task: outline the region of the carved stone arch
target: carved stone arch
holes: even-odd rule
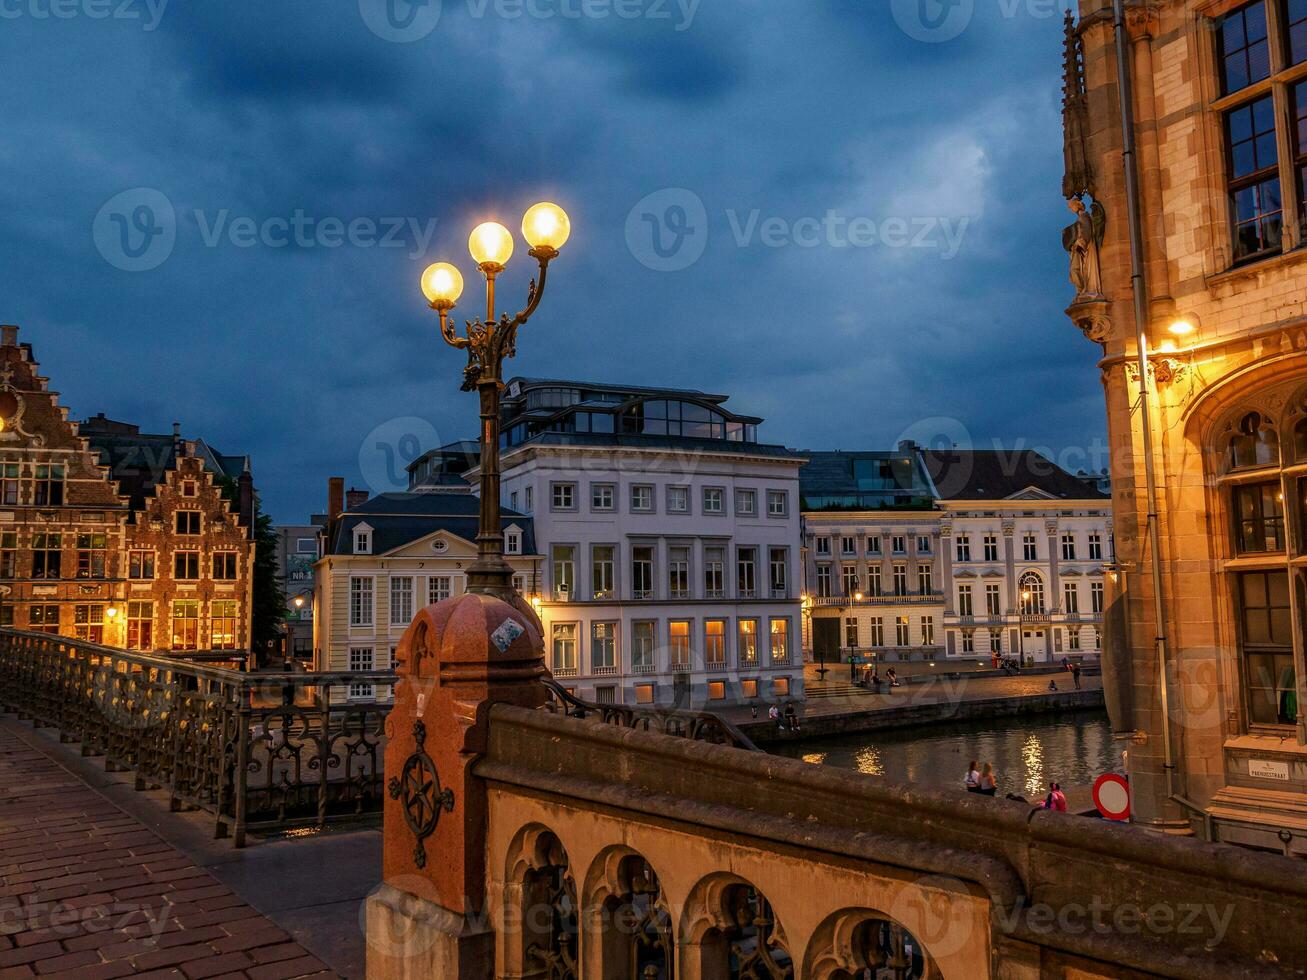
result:
[[[1279,354],[1262,357],[1209,384],[1200,395],[1185,407],[1180,419],[1188,443],[1206,450],[1216,445],[1222,433],[1237,420],[1239,408],[1246,405],[1266,413],[1278,423],[1289,391],[1280,391],[1285,385],[1294,390],[1307,380],[1307,351],[1290,350]]]
[[[675,934],[674,921],[657,874],[652,865],[638,852],[624,845],[614,845],[603,850],[593,861],[584,881],[581,906],[583,910],[582,939],[583,975],[615,980],[672,980],[675,976]]]
[[[1243,469],[1254,469],[1265,466],[1279,466],[1281,462],[1283,397],[1275,398],[1263,392],[1232,407],[1226,414],[1223,422],[1218,429],[1218,438],[1209,445],[1214,455],[1210,462],[1217,474]]]
[[[503,976],[507,978],[540,978],[544,980],[575,980],[578,976],[577,956],[579,931],[577,893],[567,852],[559,837],[551,829],[539,824],[529,824],[518,831],[508,849],[505,858],[504,929],[512,938],[507,944]]]
[[[724,872],[706,876],[691,890],[681,917],[680,939],[678,944],[680,976],[686,980],[748,980],[755,977],[766,977],[770,980],[792,980],[796,976],[794,961],[784,929],[767,898],[759,888],[738,875]]]
[[[927,952],[892,916],[867,908],[849,908],[832,914],[813,932],[804,961],[803,980],[864,980],[888,975],[903,980],[932,980],[940,975]]]

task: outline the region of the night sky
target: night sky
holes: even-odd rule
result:
[[[538,199],[555,200],[570,212],[575,230],[507,373],[699,388],[732,395],[731,408],[768,418],[761,440],[814,449],[883,449],[906,433],[925,441],[1050,448],[1070,467],[1105,466],[1098,354],[1061,313],[1071,298],[1059,231],[1070,219],[1061,196],[1061,12],[1040,0],[437,0],[0,0],[0,214],[0,322],[16,322],[75,419],[99,412],[166,432],[174,420],[226,453],[250,453],[266,510],[285,523],[323,509],[327,476],[386,491],[414,451],[475,434],[475,396],[459,393],[464,357],[443,345],[419,291],[419,272],[437,258],[457,262],[470,283],[459,313],[478,309],[466,237],[474,223],[494,217],[518,233],[522,212]],[[500,289],[504,307],[519,307],[533,263],[522,241]]]

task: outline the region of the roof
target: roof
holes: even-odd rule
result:
[[[929,478],[915,450],[896,452],[803,452],[808,461],[800,472],[800,489],[804,502],[803,509],[808,511],[839,510],[931,509],[935,498]]]
[[[1032,489],[1055,499],[1106,501],[1110,497],[1066,471],[1040,453],[1029,450],[954,450],[921,450],[921,456],[942,500],[1007,500]]]
[[[479,531],[480,498],[469,494],[415,493],[389,493],[376,496],[342,514],[326,553],[333,555],[353,555],[354,528],[365,523],[372,531],[372,555],[386,554],[442,530],[473,543]],[[501,523],[504,528],[515,525],[523,530],[523,554],[536,554],[533,519],[507,508],[501,508]]]
[[[522,443],[502,450],[505,456],[520,449],[539,446],[593,446],[644,449],[665,449],[679,451],[695,451],[764,457],[768,458],[801,460],[803,455],[783,446],[713,439],[701,439],[681,437],[613,434],[609,433],[564,433],[546,432],[532,437]]]
[[[698,399],[714,402],[725,402],[730,396],[705,392],[697,389],[660,387],[590,382],[573,380],[514,377],[504,386],[507,392],[515,383],[524,389],[543,387],[556,387],[628,395],[632,398],[647,396],[675,396]]]
[[[109,419],[102,414],[78,424],[79,435],[85,438],[92,450],[98,451],[101,463],[110,469],[109,478],[118,482],[121,492],[128,497],[132,509],[141,509],[158,484],[164,481],[167,472],[175,468],[178,437],[172,434],[165,435],[141,433],[138,426]],[[228,455],[216,451],[201,439],[186,443],[186,451],[200,458],[208,470],[218,476],[236,479],[249,467],[249,457]]]

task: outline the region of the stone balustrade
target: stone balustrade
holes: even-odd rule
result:
[[[1288,859],[973,796],[923,792],[860,775],[603,720],[539,710],[548,700],[539,626],[528,606],[467,595],[422,612],[404,640],[386,764],[393,798],[387,808],[385,884],[368,902],[369,976],[638,980],[972,978],[1291,977],[1307,969],[1307,875]]]

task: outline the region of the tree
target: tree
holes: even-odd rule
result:
[[[278,553],[278,538],[270,516],[262,511],[259,497],[254,494],[253,533],[255,551],[253,572],[251,621],[251,643],[255,666],[263,665],[268,660],[270,643],[274,649],[285,633],[285,600],[279,580]],[[239,490],[237,482],[224,474],[218,479],[224,499],[238,504]]]
[[[265,660],[270,643],[277,644],[285,633],[285,602],[278,577],[278,538],[269,515],[263,513],[256,496],[255,501],[254,530],[255,549],[251,637],[257,661]]]

